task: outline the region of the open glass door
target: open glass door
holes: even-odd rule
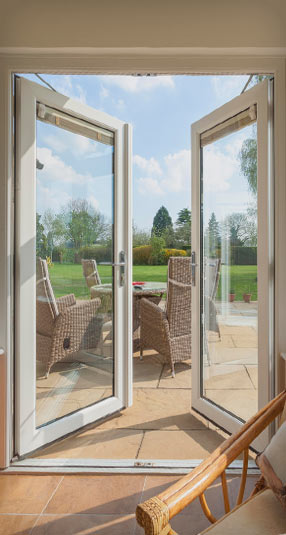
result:
[[[192,366],[193,370],[192,407],[226,431],[233,432],[267,403],[273,394],[272,385],[273,372],[272,365],[273,338],[272,334],[273,294],[273,263],[272,178],[271,158],[272,142],[272,82],[266,80],[213,112],[192,125],[192,270],[193,274],[192,315]],[[266,432],[259,442],[256,447],[262,447],[267,439]]]
[[[110,116],[22,78],[16,78],[16,341],[16,385],[15,398],[16,420],[16,454],[24,455],[77,429],[132,404],[132,374],[131,213],[131,135],[129,125]]]

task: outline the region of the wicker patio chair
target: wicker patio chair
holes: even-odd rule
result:
[[[280,426],[286,421],[286,390],[271,401],[253,417],[242,426],[238,432],[227,439],[205,460],[191,472],[173,484],[157,496],[151,498],[137,506],[136,515],[138,524],[144,528],[145,535],[180,535],[171,528],[170,520],[195,500],[199,499],[202,510],[211,525],[200,534],[213,535],[283,535],[286,531],[286,519],[285,510],[278,501],[262,476],[257,481],[250,497],[243,502],[247,476],[249,453],[249,448],[254,440],[280,415]],[[227,483],[226,470],[231,463],[237,459],[243,453],[243,465],[240,486],[234,508],[230,511],[230,502]],[[219,476],[221,480],[225,515],[217,520],[210,510],[204,493],[215,481]],[[285,453],[283,450],[280,454],[280,463],[285,462]]]
[[[48,269],[46,260],[37,257],[36,270],[37,270],[36,299],[36,344],[37,360],[41,362],[45,365],[46,373],[48,377],[51,367],[57,362],[70,359],[71,355],[83,349],[87,349],[96,348],[100,339],[103,320],[101,316],[97,314],[100,304],[100,299],[95,299],[91,301],[86,301],[76,302],[74,294],[70,294],[56,299],[50,282]]]
[[[90,288],[97,285],[101,285],[101,281],[97,267],[97,264],[95,259],[82,259],[81,261],[83,270],[83,274],[85,278],[88,288]]]
[[[143,349],[154,349],[163,356],[166,362],[170,364],[173,378],[175,374],[174,366],[176,362],[184,361],[191,358],[191,259],[188,257],[170,257],[168,267],[168,279],[166,308],[164,310],[149,300],[142,298],[140,306],[140,357],[143,358]]]

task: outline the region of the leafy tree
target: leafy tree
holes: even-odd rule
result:
[[[136,247],[144,245],[149,245],[150,243],[151,235],[150,237],[150,232],[143,230],[139,229],[133,222],[133,247]]]
[[[62,215],[57,215],[50,209],[45,211],[43,218],[43,223],[47,239],[47,247],[48,253],[52,260],[53,250],[55,246],[63,246],[66,240],[66,227]]]
[[[245,245],[254,247],[257,246],[257,206],[256,202],[254,202],[250,204],[249,205],[246,212],[247,220],[247,237],[245,243]]]
[[[161,237],[164,239],[165,245],[168,248],[172,248],[176,247],[176,234],[173,228],[173,226],[169,226],[163,231]]]
[[[150,264],[157,265],[162,263],[161,257],[162,257],[163,248],[165,247],[165,242],[163,238],[159,236],[153,235],[152,234],[151,241],[151,253],[150,258],[149,260]]]
[[[253,195],[257,195],[257,140],[255,135],[255,137],[244,140],[242,147],[239,153],[240,167],[242,174],[246,177],[248,184],[250,190]]]
[[[220,247],[221,243],[221,239],[220,226],[218,221],[217,220],[214,212],[212,212],[211,216],[208,223],[208,226],[205,233],[205,239],[206,245],[205,247],[209,256],[216,256],[216,252],[219,247]]]
[[[176,223],[176,229],[175,234],[176,246],[180,247],[190,247],[191,243],[191,227],[192,223],[191,212],[188,208],[180,209]]]
[[[162,236],[166,229],[174,227],[173,226],[171,216],[170,216],[168,211],[165,206],[161,206],[161,207],[157,212],[153,220],[152,235],[158,236],[158,237]]]
[[[40,220],[41,220],[41,215],[37,213],[36,216],[36,255],[45,258],[47,254],[47,238],[44,232],[44,227]]]
[[[252,194],[256,196],[257,192],[257,141],[256,124],[253,128],[253,133],[252,137],[246,139],[243,143],[239,155],[240,166],[242,174],[247,178],[248,184],[250,190]],[[270,76],[264,75],[254,75],[249,86],[249,87],[253,87],[269,77]]]
[[[248,230],[249,222],[248,218],[246,214],[237,212],[238,213],[233,213],[226,217],[224,221],[222,226],[223,232],[224,237],[229,240],[231,246],[241,246],[246,245],[249,238],[249,232]]]
[[[177,226],[181,226],[187,224],[191,224],[191,212],[188,208],[184,208],[179,211],[178,216],[176,223]]]
[[[63,216],[66,228],[66,239],[76,250],[84,246],[90,245],[100,242],[98,241],[105,242],[110,238],[110,226],[106,224],[105,218],[101,213],[96,211],[88,201],[84,199],[77,199],[70,201],[63,211]]]

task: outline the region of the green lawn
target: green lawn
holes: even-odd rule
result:
[[[244,266],[222,266],[221,279],[225,276],[230,276],[229,290],[234,290],[235,294],[235,301],[243,301],[243,293],[251,293],[251,300],[256,302],[257,298],[257,266],[249,265]],[[220,298],[221,294],[221,280],[218,289],[217,298]]]
[[[74,293],[77,298],[88,299],[90,295],[82,274],[82,266],[78,264],[64,264],[54,263],[54,265],[50,270],[50,276],[56,298],[69,293]],[[253,300],[257,300],[257,284],[256,280],[257,274],[257,266],[231,266],[230,268],[226,266],[222,266],[222,276],[224,271],[230,272],[230,288],[235,289],[236,300],[241,301],[243,293],[250,291]],[[167,282],[167,266],[147,266],[133,266],[133,281],[150,281]],[[111,266],[98,266],[100,276],[103,284],[111,282]],[[221,285],[220,283],[217,297],[219,298],[221,294]]]

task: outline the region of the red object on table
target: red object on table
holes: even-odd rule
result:
[[[135,281],[131,283],[133,284],[131,285],[144,285],[145,283],[146,282],[139,281]]]

